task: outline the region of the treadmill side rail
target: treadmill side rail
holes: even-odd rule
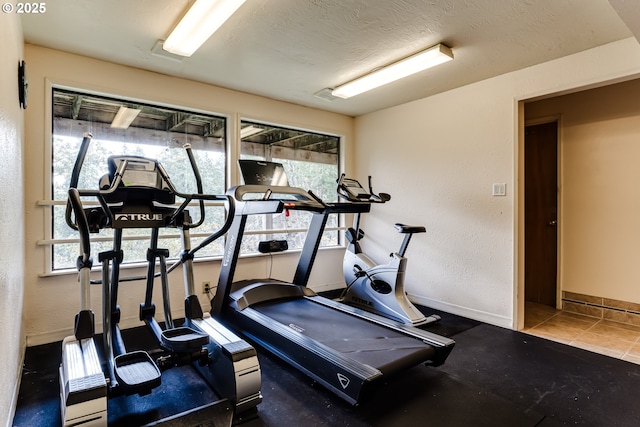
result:
[[[62,345],[62,360],[60,368],[61,414],[63,426],[73,426],[82,424],[82,426],[107,426],[107,385],[98,356],[95,344],[93,339],[78,340],[72,336],[64,339]]]
[[[336,301],[320,296],[312,296],[311,299],[315,302],[367,320],[385,327],[392,329],[421,340],[426,343],[434,347],[436,353],[434,359],[425,363],[431,366],[439,366],[443,364],[455,346],[455,341],[449,338],[400,322]]]

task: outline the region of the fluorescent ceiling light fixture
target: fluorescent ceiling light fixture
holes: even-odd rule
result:
[[[453,54],[450,48],[442,44],[437,45],[377,70],[371,73],[335,88],[331,93],[334,96],[342,98],[349,98],[359,94],[413,74],[443,63],[453,59]]]
[[[114,119],[111,124],[111,128],[122,129],[127,129],[142,110],[129,108],[122,106],[121,105]]]
[[[173,54],[189,57],[247,0],[196,0],[163,44],[163,49]]]
[[[263,129],[250,125],[241,129],[240,134],[241,138],[245,138],[254,135],[263,131]]]

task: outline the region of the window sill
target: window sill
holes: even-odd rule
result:
[[[301,249],[293,249],[288,251],[273,253],[272,254],[252,253],[244,254],[240,255],[240,259],[256,258],[261,257],[279,256],[295,254],[300,254]],[[57,277],[77,274],[77,269],[61,269],[45,273],[38,274],[39,278]],[[216,263],[222,261],[222,256],[213,256],[194,259],[194,264],[207,263]],[[139,262],[135,263],[121,264],[121,270],[127,270],[142,269],[147,267],[146,262]],[[319,252],[332,251],[340,250],[342,253],[346,247],[342,245],[337,245],[335,246],[319,248]],[[92,273],[102,271],[101,264],[96,263],[92,269]],[[174,258],[166,261],[169,268],[177,261]]]

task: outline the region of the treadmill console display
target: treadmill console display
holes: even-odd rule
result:
[[[283,165],[280,163],[255,160],[239,160],[238,162],[245,184],[250,185],[281,186],[289,186],[288,180]]]

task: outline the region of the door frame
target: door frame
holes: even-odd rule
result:
[[[517,237],[517,242],[515,246],[517,264],[515,277],[517,285],[514,301],[514,329],[519,330],[524,329],[525,311],[525,242],[525,226],[524,211],[525,191],[524,178],[525,128],[528,126],[553,122],[557,122],[557,171],[558,175],[557,208],[557,243],[556,292],[556,308],[561,308],[562,298],[561,244],[562,232],[562,167],[563,162],[562,153],[562,118],[560,114],[546,116],[525,121],[524,114],[524,107],[525,101],[520,101],[519,116],[517,157],[516,161],[518,185],[516,200],[517,219],[515,232]]]

